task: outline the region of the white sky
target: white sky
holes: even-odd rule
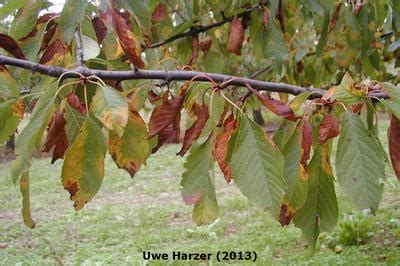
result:
[[[61,12],[65,2],[65,0],[52,0],[48,1],[51,2],[55,5],[53,6],[49,9],[51,11],[49,12],[54,12],[56,13]]]

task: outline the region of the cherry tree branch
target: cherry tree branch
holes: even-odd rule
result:
[[[76,51],[76,66],[77,68],[82,67],[84,66],[83,61],[83,44],[81,32],[79,24],[75,32],[76,48],[75,53]]]
[[[55,66],[45,65],[25,60],[18,59],[2,55],[0,55],[0,64],[14,66],[43,74],[48,76],[57,77],[63,76],[65,78],[75,78],[95,76],[105,80],[118,80],[116,81],[141,79],[156,80],[164,80],[168,82],[175,81],[191,81],[210,82],[210,80],[220,84],[224,83],[223,87],[234,86],[245,87],[249,85],[254,89],[260,91],[265,91],[285,93],[297,95],[303,92],[311,92],[309,99],[321,98],[325,91],[317,88],[303,87],[283,83],[269,82],[242,77],[238,77],[229,75],[203,72],[176,70],[172,71],[156,70],[142,70],[140,69],[128,71],[113,71],[84,68],[69,69]],[[384,93],[375,93],[370,95],[371,97],[384,98],[389,97]]]

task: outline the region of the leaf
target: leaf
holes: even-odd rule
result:
[[[216,220],[219,215],[219,209],[216,197],[215,186],[213,182],[211,172],[213,169],[213,162],[211,154],[213,145],[213,139],[209,138],[203,144],[192,147],[184,165],[185,169],[186,169],[182,176],[181,182],[183,199],[186,204],[195,205],[193,212],[193,217],[197,225],[209,224]]]
[[[19,11],[12,23],[9,32],[9,36],[16,40],[19,40],[26,36],[35,28],[36,24],[36,20],[41,9],[43,1],[41,0],[28,0],[25,6],[21,9]]]
[[[165,20],[168,17],[167,8],[165,5],[166,4],[159,3],[155,8],[152,14],[151,19],[153,23],[161,22]]]
[[[319,143],[322,144],[329,140],[330,139],[335,137],[339,135],[340,131],[339,126],[339,124],[335,117],[330,113],[323,119],[323,120],[320,125],[319,132]]]
[[[117,90],[107,85],[105,86],[101,86],[97,89],[95,94],[92,99],[90,109],[94,114],[102,123],[104,127],[121,137],[124,133],[124,129],[128,121],[129,111],[127,101]]]
[[[192,106],[190,111],[196,116],[197,116],[197,119],[191,127],[185,131],[185,135],[183,140],[183,144],[181,149],[178,155],[183,156],[189,149],[194,141],[198,139],[209,117],[208,106],[204,104],[199,105],[201,104],[194,103]]]
[[[88,5],[88,0],[66,0],[65,4],[60,16],[60,28],[64,38],[65,43],[69,45],[73,39],[76,28],[79,24],[84,18],[86,9]]]
[[[22,195],[22,214],[23,220],[25,225],[30,228],[34,228],[35,227],[35,223],[31,216],[30,204],[29,187],[29,171],[27,171],[22,173],[20,180],[20,191]]]
[[[329,24],[329,27],[328,32],[330,32],[336,27],[337,21],[339,17],[342,5],[342,3],[339,3],[336,7]]]
[[[241,20],[236,16],[235,16],[231,22],[231,24],[228,43],[227,50],[228,52],[233,53],[240,56],[241,54],[241,50],[244,39],[244,28]]]
[[[18,137],[16,143],[16,159],[13,163],[11,169],[11,174],[15,182],[23,172],[27,172],[32,162],[30,162],[32,153],[36,147],[40,144],[42,136],[45,130],[47,125],[50,121],[55,108],[54,102],[55,98],[54,96],[57,89],[57,82],[53,82],[44,92],[39,99],[35,107],[30,121],[22,131]]]
[[[112,11],[115,26],[115,30],[117,34],[120,44],[124,52],[134,65],[139,68],[144,68],[144,63],[141,57],[141,47],[139,42],[129,26],[128,21],[118,13],[116,11]]]
[[[308,120],[304,120],[303,126],[302,137],[302,149],[301,162],[305,168],[307,165],[307,163],[310,157],[311,149],[313,141],[313,130],[311,125]]]
[[[400,119],[400,87],[395,86],[392,84],[384,81],[383,86],[384,90],[388,95],[390,99],[387,99],[381,102],[390,110],[390,112],[393,114],[399,119]]]
[[[335,91],[332,96],[332,100],[338,100],[342,102],[347,105],[352,105],[360,103],[364,103],[365,99],[365,91],[361,89],[356,88],[355,86],[355,82],[354,81],[348,72],[346,72],[342,79],[342,80],[339,86],[337,86]]]
[[[284,159],[282,155],[274,145],[260,126],[247,117],[242,117],[239,121],[239,126],[237,135],[235,141],[230,162],[232,166],[232,173],[234,182],[245,196],[252,202],[262,208],[269,208],[274,217],[278,217],[283,197],[285,187],[285,183],[283,177],[283,169]]]
[[[9,140],[11,135],[14,133],[17,128],[20,121],[20,119],[15,113],[13,109],[14,104],[16,103],[14,99],[3,102],[0,102],[0,142],[3,142]]]
[[[0,18],[3,18],[9,15],[15,11],[16,10],[23,7],[27,4],[28,0],[11,0],[13,1],[8,1],[3,4],[0,8]]]
[[[78,111],[69,104],[71,103],[66,103],[68,104],[65,104],[65,112],[64,116],[66,121],[65,129],[67,137],[68,143],[74,143],[76,138],[81,130],[83,124],[86,119],[86,116],[82,114],[83,113]]]
[[[5,66],[0,65],[0,98],[6,99],[11,98],[18,98],[20,93],[19,92],[19,87],[16,81],[15,80],[11,75]]]
[[[188,63],[188,65],[191,65],[196,62],[197,58],[198,58],[199,48],[199,40],[198,36],[194,36],[193,38],[192,36],[192,52],[191,57]]]
[[[15,57],[19,59],[26,59],[17,42],[12,38],[4,34],[0,34],[0,47],[2,48],[11,54]]]
[[[308,192],[306,201],[304,205],[294,216],[294,224],[301,229],[304,237],[310,246],[314,248],[320,232],[325,231],[329,232],[334,228],[338,220],[338,208],[333,176],[329,158],[329,146],[326,144],[317,147],[314,153],[311,161],[309,167]]]
[[[107,29],[103,21],[98,17],[94,17],[92,20],[92,25],[95,31],[96,37],[99,44],[101,44],[105,37],[106,37],[107,33]]]
[[[382,156],[375,138],[365,127],[360,117],[352,113],[346,112],[343,118],[341,126],[341,132],[337,147],[336,160],[336,165],[338,181],[345,193],[352,198],[353,203],[360,209],[370,208],[373,212],[377,209],[382,197],[383,185],[379,180],[385,178],[385,170]]]
[[[83,125],[82,129],[75,141],[71,146],[67,153],[63,164],[61,177],[64,188],[70,193],[71,199],[74,203],[74,206],[76,210],[83,208],[86,203],[91,200],[100,188],[101,186],[104,174],[104,160],[106,151],[106,147],[104,137],[100,128],[93,119],[87,119]]]
[[[116,163],[118,167],[124,169],[133,177],[143,163],[149,156],[149,147],[147,129],[146,124],[135,109],[131,105],[129,108],[129,118],[123,136],[119,137],[115,134],[111,132],[109,136],[109,151],[113,159]]]
[[[43,152],[49,152],[54,146],[54,149],[51,163],[53,164],[57,159],[63,159],[65,152],[68,147],[68,141],[65,129],[66,121],[64,118],[64,114],[58,109],[54,114],[49,126],[47,136],[44,145]]]
[[[232,113],[224,122],[224,131],[219,134],[216,138],[214,149],[213,151],[213,155],[219,166],[221,170],[224,175],[225,179],[229,184],[232,178],[232,169],[230,165],[227,161],[228,150],[228,146],[229,140],[231,136],[236,130],[238,125],[236,119]]]
[[[48,46],[46,50],[43,54],[40,60],[40,64],[58,65],[63,62],[64,57],[68,52],[68,48],[64,46],[63,41],[60,39],[62,38],[58,38]]]
[[[389,146],[389,152],[392,165],[393,169],[399,181],[400,179],[400,120],[393,115],[392,114],[391,119],[390,126],[388,130]]]
[[[200,41],[199,45],[202,52],[203,52],[204,56],[207,56],[208,52],[210,49],[212,45],[212,38],[209,36],[206,37]]]
[[[85,61],[90,59],[95,58],[100,54],[100,47],[97,42],[90,38],[85,35],[82,35],[82,41],[83,59]]]

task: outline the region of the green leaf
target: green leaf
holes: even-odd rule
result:
[[[294,216],[294,224],[301,229],[304,237],[310,246],[314,248],[320,232],[333,230],[338,220],[338,208],[333,176],[329,158],[329,148],[328,144],[324,144],[324,146],[318,146],[315,151],[312,159],[308,167],[309,174],[307,199],[304,205]]]
[[[392,84],[387,82],[383,82],[385,83],[382,83],[385,91],[388,95],[390,98],[383,101],[382,102],[389,110],[392,113],[399,119],[400,119],[400,87],[395,86]]]
[[[104,161],[106,149],[105,139],[99,126],[90,118],[85,121],[85,122],[80,133],[68,151],[63,164],[61,176],[64,188],[69,191],[76,210],[83,208],[86,203],[91,200],[100,188],[101,186],[104,175]]]
[[[106,85],[98,88],[92,100],[90,108],[93,112],[96,117],[102,122],[104,127],[112,131],[121,137],[123,135],[124,129],[128,121],[128,117],[129,113],[127,101],[118,91],[111,87]]]
[[[342,80],[339,86],[337,86],[335,91],[333,95],[332,96],[332,100],[336,99],[342,102],[347,105],[352,105],[365,102],[365,91],[361,89],[357,89],[355,86],[355,82],[354,81],[348,72],[346,72],[342,79]]]
[[[200,145],[194,146],[191,148],[190,153],[184,165],[186,171],[183,173],[181,182],[183,198],[186,204],[195,204],[193,212],[193,217],[198,225],[211,223],[217,219],[219,215],[219,209],[216,197],[215,187],[212,174],[214,165],[212,158],[213,139],[209,138],[207,141]]]
[[[145,123],[138,113],[131,107],[129,111],[129,118],[123,136],[119,138],[115,133],[110,132],[109,137],[109,151],[119,168],[123,168],[133,177],[138,170],[142,164],[148,157],[150,155],[149,150],[148,135],[147,128]]]
[[[15,115],[14,114],[13,105],[14,105],[16,101],[14,100],[9,100],[5,102],[0,102],[0,143],[9,140],[11,135],[14,133],[20,121],[20,119]]]
[[[38,54],[40,50],[42,43],[43,38],[45,34],[45,30],[48,24],[48,23],[44,24],[39,24],[37,27],[37,31],[34,36],[24,39],[21,41],[19,41],[19,45],[23,53],[26,57],[28,59],[31,61],[37,62]]]
[[[289,51],[285,41],[284,38],[283,34],[278,25],[277,22],[272,22],[272,20],[270,24],[269,22],[269,27],[267,28],[264,46],[264,57],[270,59],[274,60],[274,59],[279,63],[281,63],[287,59],[289,55]]]
[[[0,98],[11,98],[9,97],[18,98],[19,96],[19,88],[17,83],[13,77],[11,75],[5,68],[1,67],[0,68]]]
[[[19,11],[16,17],[13,21],[10,28],[9,34],[13,39],[17,40],[21,39],[26,36],[35,28],[36,24],[36,20],[41,9],[43,1],[41,0],[28,0],[27,4],[21,9]]]
[[[359,116],[349,112],[344,115],[341,126],[341,132],[338,144],[336,158],[336,165],[338,181],[345,193],[352,198],[353,203],[360,209],[370,208],[373,212],[377,209],[382,197],[383,185],[380,180],[385,178],[385,169],[383,159],[378,145],[374,136],[366,128]]]
[[[28,124],[22,131],[17,139],[16,144],[16,159],[13,163],[11,170],[12,177],[16,182],[22,173],[28,171],[31,164],[30,160],[35,147],[36,147],[40,144],[42,136],[46,128],[52,117],[55,107],[54,103],[55,99],[54,95],[58,87],[57,82],[53,82],[50,86],[41,96],[36,105],[33,112],[32,117]]]
[[[65,105],[65,110],[64,117],[66,121],[66,125],[65,128],[68,141],[68,143],[74,143],[76,138],[79,134],[84,123],[86,119],[86,116],[82,114],[73,108],[67,103]]]
[[[232,166],[232,173],[234,182],[245,196],[252,202],[261,207],[270,209],[274,217],[278,217],[280,208],[282,201],[285,187],[285,183],[283,177],[283,169],[284,159],[282,155],[265,133],[262,127],[257,124],[246,116],[242,116],[239,121],[239,126],[230,163]]]
[[[92,39],[86,36],[87,35],[82,35],[82,40],[83,44],[82,48],[83,52],[83,60],[85,60],[85,61],[90,59],[95,58],[100,54],[100,48],[98,43]]]
[[[34,228],[35,227],[35,223],[31,216],[30,204],[29,187],[29,171],[25,171],[27,172],[22,173],[20,180],[20,191],[22,195],[22,215],[24,223],[24,224],[30,228]]]
[[[64,5],[63,9],[60,16],[60,27],[63,34],[64,39],[67,44],[70,44],[72,40],[77,26],[84,18],[86,7],[87,9],[88,1],[86,0],[67,0]]]
[[[2,18],[9,15],[15,11],[16,10],[23,7],[27,4],[28,0],[14,0],[10,1],[7,1],[4,5],[0,7],[0,18]]]

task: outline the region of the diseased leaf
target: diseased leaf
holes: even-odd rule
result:
[[[389,142],[389,152],[392,165],[393,169],[399,181],[400,179],[400,123],[399,119],[392,115],[388,134]]]
[[[17,128],[20,121],[20,117],[14,112],[13,107],[16,103],[14,99],[12,99],[4,102],[0,102],[0,142],[3,142],[9,140],[11,135],[14,133]]]
[[[192,65],[197,60],[200,47],[199,46],[199,39],[197,35],[193,37],[192,38],[192,52],[191,57],[188,63],[188,65]]]
[[[364,103],[365,99],[366,92],[362,89],[358,88],[356,88],[354,80],[352,78],[348,72],[346,72],[342,79],[341,83],[336,88],[332,96],[332,100],[338,100],[344,103],[345,104],[352,105],[362,103]]]
[[[36,24],[36,20],[41,9],[43,2],[42,0],[28,0],[26,4],[23,8],[19,10],[17,16],[13,21],[10,28],[9,32],[9,36],[16,40],[19,40],[26,36],[35,28]]]
[[[310,157],[311,149],[313,141],[313,132],[312,127],[308,120],[304,120],[303,126],[302,137],[302,149],[301,162],[305,168],[307,167],[307,163]]]
[[[104,174],[104,161],[106,150],[105,140],[101,130],[94,120],[88,118],[83,125],[82,129],[75,141],[71,146],[67,153],[63,164],[61,177],[64,188],[70,193],[71,199],[74,203],[74,206],[76,210],[83,208],[86,203],[91,200],[100,188],[101,186]]]
[[[360,209],[365,209],[369,208],[373,212],[377,209],[382,197],[383,185],[379,180],[385,178],[385,169],[382,156],[378,145],[374,136],[365,127],[360,117],[350,112],[346,112],[343,118],[341,126],[341,132],[337,147],[336,160],[336,166],[338,181],[343,190],[352,200],[355,205]]]
[[[221,170],[224,175],[225,180],[229,183],[232,178],[232,169],[230,165],[227,160],[228,148],[229,139],[233,133],[237,128],[237,121],[232,113],[224,122],[224,130],[216,138],[215,144],[213,152],[213,155],[219,166]]]
[[[190,153],[184,165],[186,171],[183,173],[181,182],[183,199],[186,204],[194,205],[193,216],[194,219],[198,225],[209,224],[216,220],[219,215],[219,209],[216,197],[215,187],[212,174],[213,168],[213,161],[211,156],[213,144],[213,139],[209,138],[207,141],[200,145],[194,146],[191,148]]]
[[[19,97],[19,88],[17,83],[13,77],[11,75],[5,66],[0,65],[0,98],[6,99],[13,98],[15,99]]]
[[[204,55],[205,57],[208,53],[208,52],[210,49],[212,45],[212,38],[209,36],[207,36],[207,37],[201,40],[199,44],[200,48]]]
[[[333,176],[329,156],[329,146],[325,143],[323,146],[319,146],[316,148],[309,166],[308,192],[306,201],[304,205],[294,216],[294,224],[301,229],[304,237],[310,246],[314,249],[317,240],[320,232],[324,231],[329,232],[334,228],[338,220],[338,208]]]
[[[68,142],[66,133],[65,129],[66,121],[64,118],[64,114],[58,109],[54,114],[52,119],[49,125],[48,132],[44,145],[43,152],[49,152],[54,146],[54,149],[51,163],[53,164],[57,159],[63,159],[65,152],[68,147]]]
[[[178,155],[183,156],[189,149],[195,140],[197,140],[202,132],[203,129],[209,117],[208,106],[204,104],[200,104],[194,103],[192,106],[191,111],[196,117],[197,115],[197,119],[195,122],[190,128],[185,131],[185,135],[183,140],[183,144],[181,149],[178,154]]]
[[[127,101],[117,90],[107,85],[105,86],[101,86],[97,89],[95,94],[90,105],[90,109],[94,114],[102,123],[104,127],[121,137],[123,135],[125,127],[128,121],[129,111]]]
[[[161,3],[157,5],[152,14],[151,19],[153,23],[161,22],[165,20],[168,16],[167,9],[166,5]]]
[[[40,60],[40,64],[58,65],[62,63],[65,55],[68,53],[68,49],[64,44],[60,37],[58,38],[48,46],[46,50],[43,54]]]
[[[241,20],[236,16],[235,16],[231,22],[231,24],[228,43],[227,50],[228,52],[233,53],[240,56],[241,54],[241,50],[244,39],[244,28]]]
[[[119,168],[123,168],[133,177],[143,163],[149,156],[149,147],[147,129],[146,124],[135,109],[131,105],[129,108],[129,116],[125,131],[122,138],[111,132],[109,136],[109,152]]]
[[[22,195],[22,214],[23,220],[25,225],[30,228],[34,228],[35,227],[35,223],[31,216],[30,204],[29,181],[29,171],[27,171],[22,173],[20,180],[20,191]]]
[[[25,59],[25,56],[21,50],[17,42],[12,38],[4,34],[0,34],[0,47],[2,48],[11,54],[15,57],[19,59]]]
[[[330,139],[335,137],[339,135],[340,131],[339,126],[339,124],[335,117],[330,113],[322,120],[322,121],[320,125],[319,132],[319,142],[322,144],[329,140]]]
[[[85,15],[85,11],[88,5],[88,0],[66,0],[65,4],[60,16],[60,28],[64,38],[66,44],[70,44],[74,36],[74,34],[79,23],[83,20]]]
[[[93,27],[95,31],[96,37],[99,44],[101,44],[104,39],[105,38],[107,33],[107,29],[104,23],[101,18],[97,17],[94,17],[91,22],[92,22]]]
[[[243,116],[239,121],[239,126],[232,153],[230,163],[232,167],[232,173],[234,181],[244,195],[252,202],[261,207],[270,209],[274,217],[278,218],[279,213],[283,197],[285,187],[285,183],[283,177],[283,169],[284,159],[282,155],[269,138],[261,127],[247,117]]]

